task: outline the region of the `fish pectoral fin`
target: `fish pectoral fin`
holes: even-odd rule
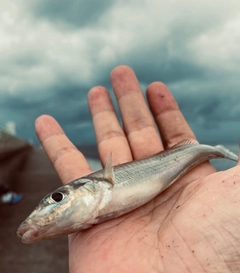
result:
[[[184,140],[183,140],[171,147],[172,148],[174,148],[186,145],[195,145],[200,143],[196,140],[194,139],[186,139]]]
[[[111,151],[110,155],[109,155],[104,168],[104,172],[103,175],[104,179],[113,185],[114,185],[115,177],[114,171],[114,167],[112,165],[112,153]]]

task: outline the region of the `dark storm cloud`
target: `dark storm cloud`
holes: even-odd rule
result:
[[[181,92],[175,90],[173,93],[175,96],[182,111],[187,113],[189,120],[195,119],[195,121],[197,116],[208,123],[210,122],[216,124],[222,121],[239,121],[240,113],[240,93],[233,89],[227,93],[223,94],[218,92],[220,86],[216,85],[213,89],[213,86],[209,86],[208,92],[201,92],[201,84],[198,85],[199,91],[195,93],[186,95],[181,95]]]
[[[236,107],[240,105],[239,104],[240,96],[229,97],[225,95],[218,96],[216,95],[212,95],[212,97],[205,97],[204,101],[201,103],[203,104],[198,107],[197,106],[196,115],[203,116],[207,119],[207,118],[213,122],[222,121],[229,121],[227,120],[235,121],[239,121],[240,113],[240,108],[236,109]]]
[[[169,84],[182,81],[186,79],[196,79],[200,80],[209,75],[212,71],[206,66],[196,62],[194,56],[192,56],[187,47],[194,35],[197,36],[199,32],[203,31],[205,24],[202,24],[202,29],[195,22],[196,28],[187,24],[182,19],[178,21],[178,26],[171,24],[168,28],[167,36],[156,38],[158,34],[153,34],[155,40],[154,42],[148,41],[148,33],[144,32],[139,38],[139,43],[137,39],[135,47],[129,47],[129,50],[117,56],[119,57],[114,61],[109,63],[108,67],[105,67],[104,71],[110,71],[110,69],[119,64],[125,64],[131,66],[137,74],[139,80],[142,84],[147,85],[154,81],[162,81],[165,83]],[[98,51],[98,44],[96,44],[95,51]]]
[[[26,71],[24,70],[29,70],[42,63],[41,57],[40,56],[36,56],[36,54],[28,52],[29,53],[23,54],[16,53],[15,56],[12,56],[7,59],[7,61],[2,61],[0,68],[0,72],[1,76],[7,76],[12,75],[17,72],[18,76],[21,72],[21,70]]]
[[[201,79],[207,74],[207,68],[195,63],[193,59],[189,56],[187,58],[179,54],[179,56],[172,56],[171,49],[169,49],[168,42],[162,42],[160,43],[146,49],[140,47],[140,50],[139,48],[129,54],[131,61],[130,65],[135,68],[137,74],[141,82],[148,83],[154,81],[162,81],[168,84],[186,79]],[[180,48],[182,44],[178,44],[178,48]],[[174,33],[171,34],[174,35]]]
[[[42,63],[41,57],[40,56],[35,54],[35,53],[26,52],[25,54],[22,54],[18,56],[15,56],[12,60],[12,64],[17,67],[19,68],[26,69],[30,69],[39,65]]]
[[[110,9],[114,3],[114,1],[108,0],[99,1],[93,0],[74,0],[70,2],[66,0],[57,0],[59,1],[52,0],[47,1],[36,1],[33,5],[33,9],[36,17],[40,17],[45,18],[51,22],[62,23],[76,27],[83,27],[87,25],[91,25],[92,26],[97,24],[102,15]]]
[[[36,141],[34,130],[34,122],[37,117],[43,114],[47,114],[53,116],[61,125],[68,135],[70,135],[72,140],[76,142],[77,141],[81,143],[82,140],[88,143],[94,142],[95,139],[94,134],[90,127],[91,127],[91,117],[88,109],[87,98],[87,92],[78,92],[82,89],[80,85],[78,89],[75,85],[73,88],[77,92],[73,92],[73,90],[69,93],[70,88],[69,86],[65,93],[52,95],[51,98],[42,97],[40,100],[36,100],[24,97],[20,97],[5,96],[4,100],[0,104],[5,116],[2,116],[2,124],[4,124],[4,120],[14,120],[17,125],[17,131],[20,136],[27,139],[32,135],[32,140]],[[82,131],[82,128],[88,128],[87,132],[78,134],[77,131]],[[90,133],[93,137],[88,137]],[[71,134],[72,129],[74,133]]]
[[[169,84],[186,79],[203,78],[207,70],[200,66],[196,65],[189,60],[183,60],[175,58],[167,60],[162,60],[165,59],[158,56],[154,57],[145,55],[144,57],[133,60],[131,66],[136,68],[135,70],[141,83],[147,84],[156,81],[161,81],[167,84]],[[155,61],[151,60],[151,59],[155,58]],[[155,54],[158,55],[160,54]]]
[[[240,95],[232,94],[223,94],[218,92],[220,87],[211,85],[209,87],[201,86],[200,81],[192,73],[195,80],[198,91],[191,93],[191,89],[187,90],[182,95],[182,92],[173,88],[172,91],[186,119],[194,130],[200,141],[206,143],[221,143],[234,141],[240,134],[238,126],[239,123],[240,107],[238,107],[240,100]],[[91,122],[91,117],[88,109],[87,100],[87,94],[89,89],[93,86],[74,84],[67,80],[50,88],[52,96],[38,102],[27,99],[11,99],[5,104],[8,105],[20,114],[22,109],[30,122],[31,126],[25,122],[19,122],[18,132],[27,138],[24,132],[32,129],[33,124],[36,117],[42,114],[49,114],[55,117],[62,126],[66,133],[73,142],[78,144],[85,143],[89,144],[95,142],[95,137]],[[136,72],[138,77],[144,85],[149,83],[153,80],[162,80],[156,73],[155,79],[151,74],[142,79],[141,75],[142,67],[137,67]],[[102,76],[99,84],[103,84],[110,89],[109,71],[105,71]],[[235,126],[234,133],[229,133],[231,128],[230,124]],[[169,80],[170,85],[176,81],[174,77]],[[204,79],[204,72],[201,77]],[[97,80],[94,85],[98,85]],[[222,89],[225,86],[221,85]],[[115,101],[117,111],[117,106]]]
[[[188,94],[186,94],[186,90],[183,95],[180,90],[174,90],[173,93],[184,116],[195,133],[199,141],[203,143],[219,144],[220,143],[237,143],[240,138],[240,96],[239,92],[235,92],[234,87],[230,92],[223,94],[219,92],[219,87],[217,84],[213,89],[213,85],[209,86],[208,92],[201,92],[201,90],[206,89],[206,86],[202,86],[199,84],[198,88],[199,88],[198,92],[192,93],[188,89]],[[225,88],[222,84],[221,87]]]

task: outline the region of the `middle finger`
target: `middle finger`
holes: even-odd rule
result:
[[[146,157],[151,155],[163,149],[159,134],[155,125],[155,123],[146,103],[143,95],[138,81],[132,69],[126,66],[119,66],[112,71],[111,76],[111,80],[113,89],[118,102],[118,103],[123,121],[124,128],[129,144],[131,148],[134,159],[138,159]]]

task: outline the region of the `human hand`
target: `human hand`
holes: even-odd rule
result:
[[[195,168],[150,202],[132,212],[115,219],[99,224],[87,230],[69,235],[69,264],[71,273],[95,272],[140,273],[169,272],[174,273],[197,272],[240,272],[240,231],[239,227],[240,211],[237,207],[240,203],[240,186],[239,165],[229,170],[217,173],[213,167],[207,162]],[[118,102],[124,126],[124,131],[119,123],[107,90],[102,87],[95,87],[91,89],[88,98],[97,140],[98,149],[101,162],[105,163],[108,156],[112,151],[114,165],[150,156],[187,138],[196,138],[181,113],[172,95],[165,85],[159,82],[153,83],[147,88],[147,98],[151,109],[151,113],[146,104],[134,72],[129,67],[121,66],[114,69],[111,74],[111,79],[114,92]],[[42,116],[36,120],[36,130],[39,138],[45,150],[64,184],[82,176],[89,174],[91,170],[85,158],[67,138],[62,129],[54,119],[48,116]]]

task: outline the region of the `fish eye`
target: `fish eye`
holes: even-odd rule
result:
[[[62,201],[64,197],[63,193],[59,192],[54,192],[53,194],[52,192],[51,198],[56,202],[61,202]]]

